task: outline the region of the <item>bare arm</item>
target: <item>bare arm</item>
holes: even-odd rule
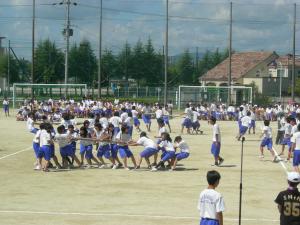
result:
[[[218,212],[216,215],[217,220],[219,221],[219,225],[223,225],[223,213],[222,212]]]
[[[279,213],[281,213],[282,209],[282,207],[283,206],[279,205],[278,206]]]

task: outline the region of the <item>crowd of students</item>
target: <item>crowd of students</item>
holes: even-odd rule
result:
[[[99,168],[108,167],[107,161],[112,169],[125,168],[123,169],[130,170],[127,159],[131,160],[134,169],[140,169],[143,158],[147,164],[147,168],[153,171],[166,167],[170,170],[175,170],[178,161],[189,157],[189,146],[180,136],[176,136],[173,142],[170,135],[171,127],[169,122],[170,110],[171,106],[167,106],[163,107],[157,104],[154,108],[146,104],[110,102],[98,102],[86,100],[78,104],[71,101],[66,102],[50,100],[46,103],[31,102],[27,105],[25,104],[19,112],[26,121],[28,131],[34,134],[33,144],[36,160],[35,169],[47,171],[53,160],[57,168],[69,168],[74,166],[75,161],[78,167],[91,168],[94,162]],[[146,132],[141,131],[139,117],[142,117],[148,132],[151,132],[152,117],[155,117],[159,128],[155,141],[148,137]],[[143,151],[136,157],[129,148],[135,146],[143,146]],[[58,162],[54,148],[56,141],[58,144],[62,162]],[[139,133],[139,140],[133,140],[132,136],[134,130]],[[79,142],[79,157],[76,156],[76,146]],[[78,117],[83,117],[83,123],[76,122]],[[83,111],[75,107],[83,105]],[[58,125],[57,129],[52,125]],[[93,151],[94,146],[97,148]]]

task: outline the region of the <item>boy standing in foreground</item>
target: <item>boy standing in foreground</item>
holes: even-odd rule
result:
[[[200,212],[201,221],[200,219],[200,225],[223,225],[223,211],[225,210],[225,206],[223,198],[219,192],[215,191],[215,190],[219,184],[221,178],[220,174],[217,171],[213,170],[212,171],[208,171],[207,176],[208,188],[204,190],[200,193],[200,195],[198,203],[198,209]]]
[[[280,225],[300,225],[300,208],[299,210],[300,202],[300,195],[299,191],[297,187],[300,182],[300,174],[296,172],[290,172],[287,177],[288,183],[289,186],[287,190],[280,192],[275,200],[276,205],[277,204],[280,215]]]

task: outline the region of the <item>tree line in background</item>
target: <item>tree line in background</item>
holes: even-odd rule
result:
[[[141,86],[162,86],[164,82],[164,58],[163,51],[154,49],[151,38],[145,43],[139,41],[133,46],[127,43],[120,49],[119,53],[114,54],[111,49],[104,49],[102,56],[102,74],[101,78],[103,86],[108,86],[111,79],[117,80],[122,79],[126,80],[133,79]],[[199,85],[198,78],[212,68],[224,60],[229,55],[227,50],[220,52],[217,48],[214,52],[206,51],[199,60],[187,49],[181,55],[170,61],[168,69],[168,85],[173,86],[180,85]],[[38,43],[35,52],[35,72],[34,83],[64,83],[64,51],[56,46],[56,44],[50,40],[43,40]],[[89,41],[84,40],[77,44],[71,46],[69,54],[69,83],[85,83],[91,86],[97,87],[98,61]],[[10,83],[21,82],[30,82],[30,74],[31,62],[24,59],[16,59],[12,54],[10,57]],[[8,62],[8,56],[4,54],[0,58],[0,76],[7,76]]]

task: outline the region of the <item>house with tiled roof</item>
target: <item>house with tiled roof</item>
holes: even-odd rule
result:
[[[232,79],[231,81],[232,85],[250,85],[253,81],[258,88],[259,92],[265,95],[274,97],[279,95],[280,76],[282,76],[281,83],[282,81],[282,86],[283,94],[287,94],[287,91],[291,82],[292,60],[290,56],[279,56],[274,52],[267,52],[261,51],[259,52],[241,52],[232,54]],[[227,86],[228,82],[229,64],[229,57],[215,67],[199,78],[200,83],[207,86]],[[300,60],[296,60],[296,78],[300,73]]]

